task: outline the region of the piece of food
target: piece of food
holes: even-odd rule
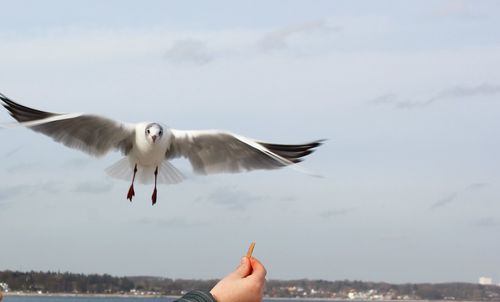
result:
[[[253,256],[252,255],[255,245],[255,242],[252,242],[249,247],[247,253],[247,255],[245,255],[249,258]]]

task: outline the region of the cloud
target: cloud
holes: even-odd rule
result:
[[[377,105],[384,104],[390,104],[398,101],[398,96],[395,94],[391,93],[389,94],[385,94],[377,97],[369,101],[369,103]]]
[[[133,60],[139,58],[162,58],[169,62],[180,64],[206,65],[222,58],[235,58],[239,59],[258,56],[268,51],[276,50],[298,46],[307,52],[319,49],[330,48],[327,42],[330,34],[340,31],[340,27],[331,25],[327,20],[320,20],[291,25],[273,31],[265,28],[234,28],[215,30],[172,30],[167,27],[141,28],[104,28],[66,27],[50,30],[39,36],[26,35],[14,36],[5,39],[0,50],[0,63],[16,65],[27,61],[40,63],[59,64],[66,62],[78,63],[115,62],[123,60]]]
[[[60,192],[60,188],[58,183],[52,182],[43,182],[45,183],[24,185],[24,184],[5,187],[0,187],[0,200],[9,200],[18,196],[25,195],[34,196],[40,193],[45,193],[56,194]]]
[[[325,20],[319,20],[300,24],[291,25],[274,31],[238,30],[213,32],[208,35],[204,32],[192,32],[188,34],[202,38],[187,38],[174,40],[165,53],[165,59],[174,63],[188,63],[200,65],[208,64],[219,58],[224,57],[255,56],[269,51],[289,48],[291,44],[299,40],[303,43],[305,39],[320,35],[322,39],[317,39],[313,41],[325,41],[324,36],[339,31],[340,27],[332,26]],[[311,41],[307,40],[307,44],[309,50]],[[206,41],[210,38],[210,44]]]
[[[470,6],[471,1],[455,0],[448,0],[450,1],[441,2],[440,5],[434,8],[434,15],[439,18],[447,17],[470,18],[478,18],[483,16],[483,14],[473,10],[474,7],[477,7],[477,5]]]
[[[6,207],[12,203],[16,197],[24,195],[35,195],[36,190],[35,190],[34,186],[30,185],[17,185],[13,186],[0,186],[0,207]]]
[[[12,149],[6,153],[5,153],[3,157],[6,158],[8,158],[14,155],[20,151],[23,147],[21,146],[17,147],[13,149]]]
[[[217,31],[209,33],[205,32],[191,32],[183,33],[193,37],[178,39],[179,35],[170,42],[170,45],[164,55],[165,59],[171,62],[180,64],[185,63],[200,65],[208,64],[220,58],[243,57],[256,56],[270,51],[290,48],[293,43],[299,42],[304,45],[310,50],[315,42],[325,42],[325,35],[338,32],[341,28],[337,26],[332,26],[325,20],[318,20],[299,24],[290,25],[274,31],[254,30],[233,30]]]
[[[491,217],[485,217],[476,220],[472,222],[472,225],[478,227],[491,228],[495,228],[500,227],[500,222],[498,219]]]
[[[469,185],[460,190],[458,190],[439,200],[433,203],[429,208],[433,210],[444,206],[454,202],[459,199],[459,196],[464,193],[468,191],[474,191],[482,189],[488,186],[488,184],[486,183],[473,183]]]
[[[483,83],[475,86],[457,86],[440,91],[431,97],[423,100],[407,100],[400,98],[397,94],[391,93],[379,96],[369,101],[370,104],[379,105],[392,105],[398,109],[409,109],[425,107],[439,101],[450,99],[474,97],[495,95],[500,93],[500,85],[492,85],[487,83]]]
[[[46,182],[38,185],[33,186],[33,190],[36,191],[40,192],[44,192],[52,194],[56,194],[60,192],[61,192],[61,190],[59,184],[55,182],[51,181],[50,182]]]
[[[16,196],[17,195],[22,194],[25,187],[26,186],[11,186],[9,187],[0,187],[0,201],[6,200]]]
[[[131,222],[142,225],[150,225],[171,228],[187,228],[204,226],[208,223],[198,221],[196,222],[190,221],[183,217],[165,218],[145,218],[147,217],[135,220]]]
[[[380,236],[378,239],[382,241],[393,242],[400,242],[408,239],[408,236],[402,235],[382,235],[384,236]]]
[[[8,195],[4,192],[0,192],[0,201],[2,201],[6,199],[7,199]]]
[[[295,196],[291,196],[292,195],[288,196],[283,196],[279,198],[279,201],[284,202],[291,202],[296,201],[299,199]]]
[[[246,209],[247,205],[254,202],[259,201],[264,199],[264,197],[256,195],[250,192],[244,191],[239,189],[235,186],[225,186],[217,189],[205,197],[198,198],[198,200],[203,200],[219,205],[226,207],[232,210],[242,210]]]
[[[295,36],[306,35],[310,35],[314,33],[327,34],[337,32],[341,30],[341,28],[337,26],[332,26],[327,23],[326,20],[318,20],[305,23],[293,25],[277,30],[266,35],[260,40],[259,45],[260,49],[264,51],[269,51],[279,49],[287,48],[289,44],[290,39]]]
[[[331,210],[325,211],[320,214],[321,217],[326,218],[330,218],[335,217],[344,216],[353,212],[354,210],[355,212],[355,208],[342,208],[344,209]]]
[[[88,182],[83,182],[76,185],[73,191],[79,193],[99,194],[111,191],[113,184],[112,182],[104,181],[86,181]]]
[[[85,167],[89,165],[91,161],[89,159],[81,158],[74,158],[63,162],[62,166],[66,168],[81,168]]]
[[[429,100],[421,101],[396,101],[395,104],[395,108],[400,109],[410,109],[424,107],[432,103],[437,99],[427,99]]]
[[[215,59],[215,56],[209,52],[206,42],[200,40],[192,39],[177,40],[165,53],[165,58],[170,61],[177,63],[192,63],[200,65],[208,64]]]
[[[24,162],[16,164],[15,164],[5,169],[9,173],[24,173],[29,172],[34,170],[32,169],[37,169],[44,166],[42,164],[38,162]]]
[[[471,184],[464,189],[467,190],[476,190],[483,189],[483,188],[488,186],[488,184],[486,183],[473,183]]]
[[[456,86],[441,92],[436,96],[437,99],[461,97],[483,96],[494,95],[500,93],[500,85],[492,85],[487,83],[483,83],[476,86],[472,86],[468,87],[464,86]]]
[[[434,209],[444,206],[455,201],[458,197],[458,192],[455,192],[439,200],[431,205],[431,208]]]

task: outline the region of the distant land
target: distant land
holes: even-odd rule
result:
[[[347,280],[339,281],[313,280],[304,279],[287,281],[273,280],[266,281],[265,298],[291,298],[312,299],[317,298],[330,299],[375,300],[457,300],[480,301],[500,301],[500,286],[465,283],[441,283],[437,284],[421,283],[392,284],[380,282],[351,281]],[[155,296],[179,296],[193,289],[210,290],[219,280],[196,280],[141,276],[127,277],[117,277],[109,275],[64,273],[56,272],[24,272],[7,270],[0,272],[0,290],[9,295],[52,294],[92,295]]]

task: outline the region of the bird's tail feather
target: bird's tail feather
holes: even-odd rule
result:
[[[157,182],[160,184],[173,184],[181,182],[185,178],[182,173],[169,162],[166,160],[162,162],[158,168],[158,175]],[[128,158],[123,158],[106,169],[107,174],[111,177],[128,181],[131,181],[133,176],[134,164],[130,162]],[[137,166],[136,182],[143,184],[150,184],[154,182],[154,173],[156,166]]]

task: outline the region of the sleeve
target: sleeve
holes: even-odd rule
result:
[[[194,290],[189,292],[180,298],[174,301],[175,302],[217,302],[213,296],[208,292],[198,290]]]

